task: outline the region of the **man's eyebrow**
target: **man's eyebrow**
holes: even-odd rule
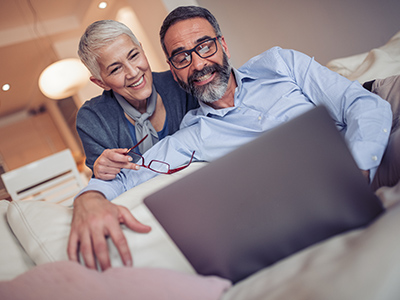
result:
[[[196,40],[196,44],[199,44],[207,40],[211,39],[211,37],[209,36],[204,36]]]
[[[177,48],[172,51],[170,56],[172,57],[173,56],[177,53],[178,53],[185,50],[185,48],[183,47],[179,47]]]
[[[209,39],[211,39],[211,37],[207,35],[205,36],[204,36],[200,38],[195,41],[196,46],[201,43]],[[181,52],[182,51],[186,50],[185,47],[179,47],[175,49],[171,52],[171,57],[177,53]]]

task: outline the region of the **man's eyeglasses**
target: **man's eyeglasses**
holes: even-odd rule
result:
[[[173,55],[168,59],[176,69],[182,69],[190,65],[192,61],[192,53],[195,52],[199,57],[203,58],[207,58],[213,55],[217,52],[217,46],[216,39],[220,38],[220,36],[216,36],[218,37],[211,38],[197,45],[192,49],[179,52]]]
[[[192,154],[191,158],[188,164],[185,165],[174,169],[170,169],[170,165],[168,163],[161,161],[157,160],[153,160],[147,165],[146,165],[143,157],[139,154],[132,151],[134,149],[144,141],[148,136],[147,134],[146,136],[141,139],[138,143],[129,149],[127,150],[126,155],[130,155],[131,156],[135,159],[135,157],[137,161],[136,164],[149,169],[155,172],[162,174],[172,174],[184,169],[190,165],[193,159],[195,152],[194,150]]]

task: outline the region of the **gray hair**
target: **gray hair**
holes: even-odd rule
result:
[[[213,28],[215,32],[216,36],[223,36],[218,23],[215,17],[211,13],[210,11],[204,8],[197,6],[180,6],[173,10],[169,14],[165,19],[161,27],[159,35],[160,35],[160,40],[163,50],[167,57],[169,56],[164,41],[165,35],[168,29],[177,22],[189,19],[196,18],[201,18],[205,19],[210,23]]]
[[[98,61],[99,55],[98,50],[103,47],[107,46],[116,40],[120,36],[124,34],[131,38],[132,42],[139,46],[140,44],[136,37],[128,27],[122,23],[112,20],[101,20],[95,22],[88,26],[81,38],[79,43],[78,54],[82,62],[88,69],[93,76],[98,79],[101,79],[100,72],[100,67]]]

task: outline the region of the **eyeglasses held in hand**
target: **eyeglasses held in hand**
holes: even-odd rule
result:
[[[169,164],[165,162],[157,160],[153,160],[147,165],[145,165],[144,157],[139,154],[132,151],[134,149],[144,141],[148,136],[147,134],[146,136],[141,139],[138,143],[126,151],[128,152],[124,153],[133,157],[138,159],[136,163],[137,164],[142,167],[144,167],[161,174],[171,174],[175,173],[184,169],[190,165],[193,159],[195,152],[194,150],[192,154],[191,158],[188,164],[185,165],[174,169],[171,169]]]
[[[192,53],[195,52],[199,57],[203,58],[207,58],[213,55],[217,52],[217,46],[216,39],[220,38],[220,36],[216,36],[218,37],[211,38],[197,45],[193,48],[189,50],[185,50],[174,54],[168,59],[176,69],[182,69],[190,65],[192,61]]]

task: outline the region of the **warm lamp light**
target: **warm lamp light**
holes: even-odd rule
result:
[[[70,97],[74,95],[88,83],[90,74],[86,67],[82,63],[79,59],[73,58],[64,59],[54,63],[47,67],[41,74],[39,78],[39,87],[42,93],[49,98],[54,99],[62,99]]]

